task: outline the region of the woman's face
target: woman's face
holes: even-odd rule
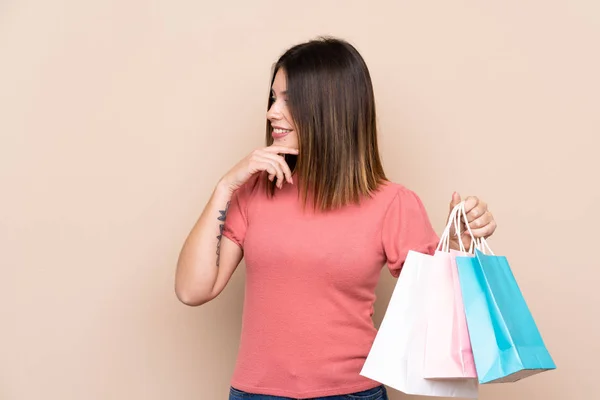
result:
[[[272,104],[267,113],[267,118],[270,122],[273,129],[272,134],[274,141],[274,145],[298,149],[298,137],[287,103],[287,78],[284,70],[281,67],[276,74],[271,90]]]

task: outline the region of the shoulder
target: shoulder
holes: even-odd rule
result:
[[[403,214],[412,214],[416,213],[420,214],[426,211],[423,202],[418,194],[413,190],[403,184],[389,181],[386,181],[381,184],[375,197],[379,197],[379,206],[385,209],[387,214],[397,212]]]
[[[378,188],[374,196],[379,196],[386,201],[390,203],[394,202],[396,200],[401,201],[407,199],[406,201],[409,201],[413,199],[419,199],[417,193],[403,184],[390,181],[383,181]]]

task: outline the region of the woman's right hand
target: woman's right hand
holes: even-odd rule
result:
[[[252,177],[251,176],[258,172],[266,171],[269,175],[269,180],[277,179],[276,182],[277,187],[282,188],[284,179],[289,183],[293,183],[292,177],[292,173],[283,156],[278,154],[288,154],[297,155],[299,150],[281,146],[268,146],[268,147],[257,149],[253,151],[239,162],[229,171],[225,175],[222,180],[232,192],[236,190]]]

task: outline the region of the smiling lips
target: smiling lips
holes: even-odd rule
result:
[[[284,137],[289,134],[289,133],[293,131],[290,129],[285,129],[277,127],[273,127],[272,136],[275,139],[280,139]]]

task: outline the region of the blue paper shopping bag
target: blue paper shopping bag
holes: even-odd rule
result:
[[[506,257],[484,253],[482,249],[475,249],[475,257],[456,257],[457,265],[470,339],[479,382],[488,383],[513,382],[541,372],[557,368],[544,343],[539,331],[512,272]],[[482,245],[488,246],[483,239]]]

